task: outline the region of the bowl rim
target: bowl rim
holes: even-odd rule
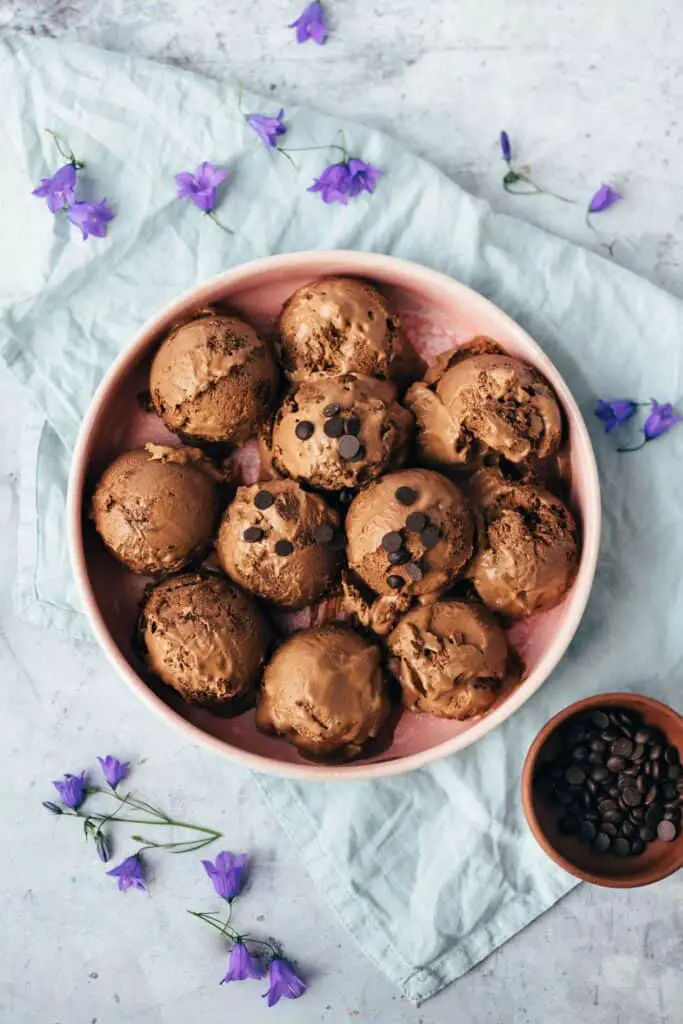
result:
[[[370,779],[398,775],[427,765],[469,747],[516,712],[543,684],[561,660],[581,621],[596,571],[601,529],[601,499],[597,464],[586,424],[577,404],[558,369],[525,330],[487,298],[447,274],[395,256],[352,250],[314,250],[257,258],[223,272],[184,292],[146,320],[132,341],[122,349],[98,385],[79,430],[70,469],[67,496],[67,542],[72,569],[87,616],[96,639],[113,668],[149,707],[189,738],[253,770],[292,779],[315,781]],[[537,366],[549,377],[565,411],[571,413],[575,441],[587,485],[588,505],[583,518],[582,551],[578,574],[572,588],[572,608],[534,671],[502,702],[465,731],[424,751],[380,762],[338,765],[289,763],[244,750],[210,734],[184,718],[156,695],[132,668],[112,638],[93,595],[89,580],[83,542],[82,503],[93,432],[112,388],[143,355],[163,325],[182,313],[189,303],[200,307],[217,287],[233,288],[261,274],[266,275],[279,270],[308,271],[314,263],[333,263],[336,269],[320,271],[320,277],[338,273],[363,278],[390,273],[398,285],[422,286],[431,291],[445,291],[456,298],[465,296],[470,309],[494,314],[505,322],[508,334],[533,353]]]
[[[597,693],[569,704],[548,720],[532,741],[523,763],[520,783],[521,801],[527,823],[536,841],[550,858],[567,872],[584,881],[607,888],[639,888],[665,879],[683,867],[683,833],[679,838],[680,853],[663,870],[654,872],[652,877],[642,878],[626,875],[617,878],[581,869],[565,857],[549,840],[539,822],[533,797],[533,772],[540,752],[545,743],[561,724],[581,711],[604,705],[634,706],[637,701],[640,706],[660,709],[679,719],[683,727],[683,715],[664,702],[644,694],[626,691],[611,691],[604,693]]]

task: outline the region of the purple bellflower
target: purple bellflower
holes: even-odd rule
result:
[[[278,137],[284,135],[287,129],[283,122],[284,113],[284,109],[280,109],[276,117],[268,117],[264,115],[256,114],[252,114],[247,116],[246,120],[249,126],[257,133],[264,143],[267,148],[271,149],[276,147],[276,141]]]
[[[306,984],[297,975],[292,967],[286,960],[276,958],[271,961],[269,971],[269,987],[262,997],[267,999],[267,1005],[270,1007],[274,1005],[282,998],[297,999],[306,991]]]
[[[596,213],[604,211],[622,199],[622,195],[606,184],[602,184],[592,197],[589,204],[588,213]]]
[[[215,892],[222,898],[230,901],[236,897],[241,889],[248,858],[246,854],[234,854],[228,851],[222,851],[217,855],[215,864],[208,860],[203,860],[202,864],[213,885]]]
[[[327,38],[327,31],[322,4],[316,1],[310,3],[296,20],[288,25],[289,28],[295,28],[297,43],[302,44],[311,39],[319,45],[323,45]]]
[[[99,203],[75,202],[67,209],[67,216],[69,221],[81,230],[83,241],[90,236],[104,238],[107,233],[106,224],[116,216],[109,206],[106,199],[102,199]]]
[[[360,160],[351,158],[348,162],[349,179],[349,196],[353,197],[364,191],[369,193],[373,193],[378,179],[382,176],[383,172]]]
[[[509,164],[511,162],[512,156],[511,145],[508,133],[504,130],[500,132],[499,138],[501,154],[504,161]]]
[[[98,756],[97,759],[100,765],[105,779],[109,786],[113,789],[127,776],[130,763],[121,761],[110,755],[108,755],[103,758]]]
[[[252,955],[242,941],[236,941],[230,952],[227,972],[219,984],[250,979],[261,979],[265,973],[265,967],[261,959]]]
[[[608,400],[599,400],[594,414],[604,425],[605,433],[609,433],[614,430],[620,427],[633,417],[637,409],[637,403],[631,400],[619,399],[607,401]]]
[[[348,198],[352,198],[364,191],[370,193],[374,192],[377,180],[382,176],[383,172],[361,160],[354,158],[328,166],[306,191],[314,193],[320,193],[324,203],[329,204],[337,202],[347,206]]]
[[[198,165],[193,175],[191,172],[181,172],[175,175],[175,180],[177,188],[177,197],[181,199],[188,198],[200,209],[206,213],[211,212],[216,204],[216,194],[217,186],[228,177],[228,172],[214,167],[210,162],[206,161]]]
[[[677,416],[674,411],[670,403],[663,404],[659,404],[655,399],[651,399],[651,411],[645,423],[643,430],[646,441],[652,441],[668,431],[672,427],[678,423],[683,422],[683,417]]]
[[[117,878],[119,891],[124,892],[131,888],[146,891],[142,861],[138,855],[132,855],[124,860],[116,867],[107,872],[107,875]]]
[[[74,775],[66,772],[63,780],[54,781],[53,784],[57,791],[63,803],[68,807],[74,810],[78,809],[85,799],[86,794],[85,779],[86,774],[84,770],[80,775]]]
[[[39,187],[33,190],[32,194],[37,197],[46,199],[48,208],[53,214],[74,204],[77,173],[74,163],[70,162],[61,167],[52,177],[42,178]]]

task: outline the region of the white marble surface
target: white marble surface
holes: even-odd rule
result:
[[[419,1009],[407,1004],[356,947],[311,884],[248,775],[160,727],[117,682],[98,651],[18,622],[11,605],[19,432],[26,403],[20,388],[2,371],[0,383],[0,667],[6,704],[0,723],[5,772],[0,794],[3,828],[0,861],[2,901],[0,1021],[27,1024],[184,1024],[188,1019],[356,1024],[522,1024],[551,1019],[556,1024],[681,1024],[683,1017],[679,967],[683,930],[683,881],[676,877],[648,890],[617,893],[582,887],[460,982]],[[55,34],[173,62],[216,76],[236,77],[255,90],[347,115],[389,130],[499,209],[529,218],[581,243],[592,243],[578,210],[550,199],[514,199],[501,192],[496,136],[506,126],[520,155],[549,186],[583,200],[605,177],[623,189],[626,200],[597,224],[618,240],[615,258],[681,295],[683,188],[680,182],[681,8],[671,0],[617,4],[588,0],[459,1],[329,2],[331,37],[326,48],[295,47],[284,25],[298,13],[296,0],[265,5],[246,0],[0,0],[0,28]],[[308,973],[312,985],[305,999],[267,1011],[252,985],[217,987],[224,961],[214,935],[183,912],[206,903],[195,860],[159,861],[154,880],[157,897],[119,896],[74,833],[39,809],[50,778],[92,762],[96,754],[109,750],[146,761],[138,769],[148,795],[224,831],[232,848],[251,851],[256,874],[243,908],[261,930],[280,936]],[[196,791],[213,794],[197,805]]]

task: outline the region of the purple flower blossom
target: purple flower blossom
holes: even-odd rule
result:
[[[590,201],[588,209],[589,213],[596,213],[604,211],[618,201],[622,199],[622,195],[606,184],[602,184],[592,197]]]
[[[287,27],[296,29],[296,35],[297,43],[301,44],[311,39],[319,45],[323,45],[327,38],[327,32],[322,5],[316,0],[308,5],[297,19]]]
[[[237,896],[242,886],[243,876],[248,859],[246,854],[234,854],[228,851],[218,853],[215,864],[208,860],[203,860],[202,864],[213,885],[215,891],[222,899],[231,900]]]
[[[69,162],[63,166],[50,178],[42,178],[39,187],[31,192],[35,196],[46,199],[48,208],[53,214],[71,205],[75,199],[75,191],[77,175],[76,168],[73,163]]]
[[[95,843],[96,851],[100,860],[105,864],[109,861],[111,856],[109,844],[106,837],[102,832],[98,832],[95,836]]]
[[[265,144],[267,148],[275,148],[277,138],[286,133],[287,129],[283,122],[284,113],[284,109],[280,109],[276,117],[268,117],[264,115],[256,114],[249,115],[246,119],[248,124],[259,136]]]
[[[307,190],[309,192],[320,192],[324,203],[329,204],[337,202],[347,206],[351,178],[348,165],[345,161],[328,166]]]
[[[511,145],[508,133],[503,130],[500,134],[499,140],[501,153],[503,160],[509,164],[512,157]]]
[[[651,441],[659,437],[666,432],[677,423],[683,422],[683,417],[677,416],[674,411],[670,403],[660,405],[656,400],[651,399],[652,407],[643,429],[646,441]]]
[[[265,973],[265,967],[261,959],[252,955],[242,941],[236,941],[230,952],[227,973],[219,984],[250,979],[261,979]]]
[[[142,862],[139,855],[132,855],[124,860],[121,864],[107,872],[107,876],[112,876],[118,878],[118,890],[124,892],[132,888],[145,891],[144,875]]]
[[[175,180],[177,188],[177,195],[179,199],[188,198],[201,210],[208,214],[216,205],[216,190],[218,185],[228,177],[228,172],[214,167],[210,162],[206,161],[198,165],[193,175],[191,172],[181,172],[175,175]]]
[[[97,759],[100,765],[105,779],[109,786],[113,789],[127,776],[130,762],[121,762],[110,754],[103,758],[98,756]]]
[[[618,399],[609,401],[603,400],[599,400],[595,411],[595,415],[604,425],[605,433],[609,433],[626,423],[635,413],[637,409],[637,404],[631,400],[622,400]]]
[[[276,958],[271,961],[269,971],[269,988],[262,996],[267,999],[267,1005],[270,1007],[274,1005],[282,998],[297,999],[306,991],[306,985],[296,974],[293,968],[286,960]]]
[[[104,238],[107,233],[106,224],[114,218],[115,214],[109,207],[106,199],[102,199],[99,203],[75,202],[68,208],[67,215],[70,222],[80,228],[84,241],[90,236]]]
[[[86,774],[84,770],[80,775],[74,775],[67,772],[62,780],[52,782],[55,788],[56,788],[63,803],[71,809],[78,809],[83,802],[86,796],[85,787],[85,778]]]
[[[348,162],[348,169],[350,177],[348,193],[351,198],[363,191],[373,194],[376,183],[383,174],[383,172],[360,160],[351,158]]]

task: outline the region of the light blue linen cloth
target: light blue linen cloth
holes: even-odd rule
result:
[[[641,689],[681,708],[683,594],[683,428],[634,455],[619,455],[591,415],[596,395],[679,399],[683,358],[683,307],[679,301],[612,263],[489,208],[381,133],[302,109],[287,108],[288,144],[299,147],[330,143],[343,126],[349,150],[386,171],[375,194],[342,207],[327,207],[304,189],[325,164],[327,153],[298,154],[299,170],[265,149],[239,115],[236,89],[176,69],[63,42],[0,36],[0,132],[3,260],[0,271],[0,350],[7,366],[25,385],[38,411],[25,435],[17,601],[27,619],[83,637],[90,635],[78,605],[66,558],[64,500],[70,453],[94,387],[111,361],[153,312],[192,285],[235,264],[270,253],[338,246],[392,253],[445,271],[491,298],[530,332],[556,363],[585,413],[596,445],[604,495],[604,535],[596,583],[583,623],[567,656],[541,691],[501,728],[464,753],[407,776],[371,783],[311,784],[256,778],[316,882],[369,957],[415,1002],[427,998],[461,975],[558,900],[575,883],[541,854],[524,823],[517,793],[523,756],[536,731],[552,713],[583,694],[615,688]],[[86,167],[84,197],[106,196],[117,213],[106,240],[83,241],[62,218],[55,220],[29,191],[60,163],[44,126],[62,132]],[[236,232],[230,238],[193,207],[174,198],[173,174],[207,159],[231,171],[219,214]],[[247,109],[272,114],[280,104],[248,95]]]

